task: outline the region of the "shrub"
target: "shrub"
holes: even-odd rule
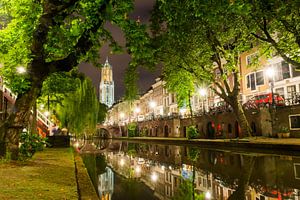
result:
[[[188,139],[193,139],[197,138],[199,134],[196,127],[194,126],[190,126],[188,127],[187,128],[187,135]]]
[[[289,128],[285,126],[281,126],[279,129],[279,133],[286,133],[290,132]]]
[[[136,132],[137,124],[135,123],[129,123],[127,127],[128,133],[128,137],[135,137],[136,136]]]
[[[19,150],[21,160],[22,159],[27,159],[32,157],[35,153],[35,152],[43,150],[44,146],[47,144],[46,140],[48,139],[46,138],[42,138],[40,135],[36,134],[30,134],[27,132],[23,132],[20,137],[20,145],[21,143]]]

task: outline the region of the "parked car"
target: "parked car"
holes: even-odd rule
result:
[[[263,94],[257,95],[251,98],[244,104],[242,105],[246,108],[250,108],[267,107],[271,105],[272,105],[272,93],[266,93],[268,94]],[[284,98],[277,93],[274,93],[274,102],[276,106],[284,106],[285,104]]]

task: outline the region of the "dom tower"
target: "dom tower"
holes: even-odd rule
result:
[[[99,101],[104,104],[105,104],[109,107],[111,107],[114,102],[114,83],[113,78],[112,67],[109,63],[107,58],[106,61],[104,65],[101,70],[101,79],[99,89]]]

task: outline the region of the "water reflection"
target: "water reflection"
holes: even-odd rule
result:
[[[92,154],[84,154],[84,160],[94,184],[98,190],[98,193],[101,199],[124,199],[176,199],[180,200],[203,199],[265,200],[288,199],[300,200],[300,157],[294,156],[281,156],[261,154],[245,154],[226,151],[217,151],[192,147],[169,145],[130,143],[126,142],[116,141],[105,142],[101,141],[93,141],[94,150],[90,148],[88,152],[95,152]],[[105,148],[102,144],[106,144]]]

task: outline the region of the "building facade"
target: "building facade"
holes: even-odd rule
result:
[[[114,85],[113,76],[112,67],[109,63],[107,58],[106,61],[104,65],[101,70],[101,78],[99,88],[99,101],[104,104],[105,104],[109,107],[111,107],[113,105],[114,101]]]

